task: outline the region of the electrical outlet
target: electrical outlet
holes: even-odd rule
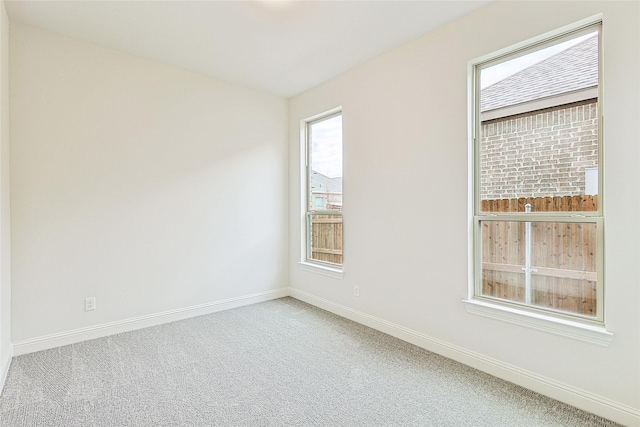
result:
[[[85,311],[91,311],[96,309],[96,299],[95,297],[91,297],[89,298],[85,298]]]
[[[359,297],[359,287],[358,285],[354,285],[354,295],[357,297]]]

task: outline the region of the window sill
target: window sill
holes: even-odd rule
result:
[[[343,276],[343,270],[338,268],[334,268],[327,266],[306,262],[299,262],[300,267],[302,270],[315,273],[342,280]]]
[[[463,300],[467,312],[489,318],[503,321],[521,326],[566,337],[602,346],[608,346],[613,339],[613,334],[607,331],[602,327],[584,324],[572,321],[541,314],[525,311],[477,300]]]

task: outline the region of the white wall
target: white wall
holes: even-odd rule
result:
[[[287,292],[287,100],[212,79],[12,21],[10,44],[11,167],[13,284],[13,340],[17,353],[58,345],[95,335],[85,333],[107,325],[98,335],[117,331],[118,322],[179,310],[230,301],[257,294],[268,299]],[[97,297],[97,310],[84,312],[84,297]]]
[[[392,51],[290,100],[290,281],[294,296],[418,342],[445,354],[599,414],[632,425],[640,424],[640,293],[638,264],[640,253],[638,166],[640,134],[636,120],[640,117],[639,96],[640,11],[638,2],[496,2],[417,40]],[[599,13],[603,13],[605,143],[606,275],[606,324],[615,337],[608,348],[469,314],[462,303],[468,292],[468,97],[468,61]],[[344,279],[338,280],[300,269],[301,223],[299,168],[299,128],[301,120],[342,104],[343,108],[344,136]],[[353,285],[359,285],[360,297],[353,296]]]
[[[9,22],[4,3],[0,1],[0,390],[3,384],[11,359],[12,352],[11,337],[11,249],[10,244],[11,240],[10,219],[10,180],[9,131]]]

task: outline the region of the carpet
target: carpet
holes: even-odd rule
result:
[[[385,334],[289,297],[16,357],[12,363],[0,401],[0,426],[353,426],[552,427],[611,427],[617,424],[499,379]]]

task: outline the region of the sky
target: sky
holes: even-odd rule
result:
[[[596,32],[593,32],[544,49],[507,61],[501,63],[481,70],[481,88],[484,88],[504,79],[509,76],[514,74],[523,69],[554,55],[559,52],[579,43],[596,34]]]
[[[311,124],[311,163],[312,169],[331,178],[342,177],[342,116],[340,115],[322,121]]]

